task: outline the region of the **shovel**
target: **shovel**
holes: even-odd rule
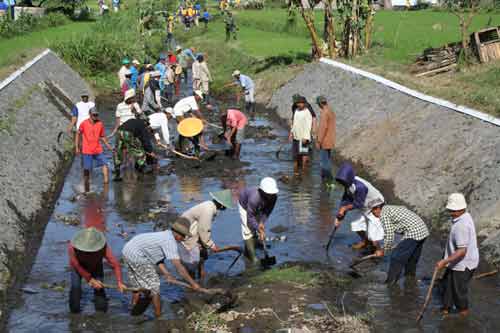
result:
[[[416,319],[417,324],[423,317],[427,307],[431,299],[432,295],[432,291],[440,269],[436,267],[434,271],[430,286],[429,287],[423,306]]]
[[[378,258],[376,254],[372,254],[358,259],[357,258],[353,260],[353,262],[349,267],[352,269],[356,268],[355,267],[363,262],[374,259]]]
[[[329,249],[332,243],[336,232],[338,228],[336,225],[330,235],[328,242],[326,246],[326,255],[329,256]]]
[[[225,276],[227,276],[232,267],[234,266],[241,256],[242,256],[243,252],[240,252],[236,258],[235,258],[226,271],[224,275]]]
[[[265,256],[260,262],[262,267],[265,269],[266,269],[276,264],[276,257],[274,256],[270,257],[267,251],[266,241],[264,239],[263,242],[263,249]]]

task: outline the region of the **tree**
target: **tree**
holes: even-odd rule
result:
[[[337,56],[336,44],[335,27],[335,23],[333,13],[333,4],[334,0],[323,0],[324,8],[324,14],[325,26],[324,39],[328,47],[329,57],[333,59]]]
[[[323,55],[323,49],[321,41],[321,38],[319,38],[317,30],[314,23],[315,19],[314,7],[321,1],[319,0],[309,0],[305,1],[299,0],[293,0],[289,3],[292,3],[296,5],[303,19],[310,34],[313,52],[312,53],[314,59],[320,59]]]
[[[459,25],[461,34],[461,42],[464,56],[467,61],[470,55],[469,48],[469,28],[472,22],[474,17],[477,13],[481,0],[443,0],[443,5],[451,11],[454,15],[458,17],[459,21]]]
[[[343,29],[342,34],[342,49],[344,57],[355,57],[360,53],[363,47],[366,49],[370,47],[373,22],[373,16],[375,12],[373,8],[373,1],[367,0],[338,0],[337,3],[339,18]],[[362,40],[366,41],[363,46]]]

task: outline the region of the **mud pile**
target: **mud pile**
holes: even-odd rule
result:
[[[422,215],[437,226],[447,225],[447,218],[441,215],[448,194],[457,191],[463,192],[468,199],[469,207],[478,227],[487,238],[482,244],[487,253],[500,259],[500,185],[500,140],[498,127],[448,109],[409,96],[373,81],[325,64],[310,64],[294,79],[274,93],[269,106],[276,109],[279,116],[289,120],[291,96],[296,93],[302,94],[312,103],[319,94],[326,96],[337,115],[337,153],[344,158],[360,164],[375,178],[392,181],[394,185],[394,195],[412,206]]]
[[[81,92],[90,90],[82,79],[61,60],[52,53],[48,52],[19,76],[12,80],[0,90],[0,177],[0,214],[2,218],[0,224],[0,323],[6,319],[8,292],[19,285],[30,268],[35,257],[56,197],[72,159],[72,152],[66,152],[67,147],[57,142],[57,134],[67,128],[69,113],[68,104],[72,101],[78,101]],[[48,87],[55,85],[65,87],[64,96]]]

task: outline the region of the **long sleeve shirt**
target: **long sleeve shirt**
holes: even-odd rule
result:
[[[204,61],[205,62],[200,63],[200,69],[199,67],[200,73],[200,78],[202,82],[212,81],[212,77],[207,65],[208,64]]]
[[[256,231],[258,228],[259,222],[265,223],[272,212],[274,208],[276,202],[277,196],[273,196],[271,200],[266,200],[261,196],[259,191],[257,187],[249,187],[242,190],[239,194],[239,203],[243,209],[247,212],[247,223],[249,227],[252,231]]]
[[[95,252],[85,252],[75,249],[69,242],[68,246],[68,250],[70,265],[73,268],[88,282],[94,277],[102,276],[103,272],[103,259],[106,259],[113,269],[117,282],[122,284],[122,277],[120,265],[118,261],[113,254],[110,247],[107,245],[99,251]]]
[[[332,149],[335,147],[336,135],[336,117],[335,113],[327,109],[325,110],[321,110],[319,126],[318,133],[318,142],[321,149]]]
[[[212,239],[211,232],[212,224],[217,213],[217,209],[213,201],[209,200],[199,204],[191,208],[182,214],[181,216],[191,221],[190,232],[193,236],[186,239],[183,243],[188,251],[197,246],[198,242],[205,248],[210,249],[216,245]]]
[[[382,210],[380,220],[383,226],[384,232],[384,251],[391,251],[395,236],[395,233],[402,234],[404,239],[413,239],[419,241],[424,239],[429,236],[429,231],[424,221],[414,212],[403,206],[385,205]]]

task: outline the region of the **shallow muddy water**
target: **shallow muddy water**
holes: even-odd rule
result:
[[[108,289],[109,309],[107,315],[95,314],[92,302],[92,292],[85,286],[81,314],[71,316],[68,309],[69,276],[67,250],[67,242],[81,226],[98,221],[106,223],[108,241],[116,256],[120,257],[125,240],[123,236],[152,231],[154,225],[149,212],[160,205],[178,213],[210,197],[208,192],[230,187],[235,195],[239,189],[248,185],[256,185],[263,176],[293,175],[291,162],[277,160],[275,154],[287,135],[285,129],[263,117],[258,117],[251,122],[252,126],[274,126],[277,140],[248,138],[242,149],[242,161],[248,162],[240,168],[248,171],[237,177],[222,168],[217,177],[199,178],[195,170],[188,176],[166,175],[148,175],[138,176],[129,170],[122,183],[113,183],[103,190],[101,174],[96,170],[93,174],[91,189],[96,195],[84,198],[77,195],[82,186],[80,159],[75,159],[45,233],[43,242],[30,275],[11,314],[7,329],[13,332],[107,332],[165,331],[169,321],[184,318],[181,306],[177,303],[185,296],[182,289],[162,283],[163,318],[155,321],[149,308],[147,318],[135,319],[128,315],[129,296]],[[442,251],[437,240],[429,240],[426,245],[418,274],[419,280],[415,285],[397,290],[389,290],[382,283],[388,260],[377,266],[366,265],[360,270],[369,271],[374,278],[356,280],[352,291],[333,299],[324,299],[340,306],[343,302],[347,312],[369,312],[373,317],[371,324],[375,332],[499,332],[500,287],[495,277],[472,283],[472,315],[464,321],[452,316],[444,320],[438,315],[439,303],[435,297],[421,325],[415,325],[415,317],[423,301],[428,284],[426,278],[432,274],[433,265]],[[271,242],[270,254],[277,256],[279,263],[290,261],[327,262],[324,247],[332,227],[332,215],[341,193],[339,188],[328,192],[321,184],[316,157],[312,167],[305,176],[287,183],[279,182],[280,192],[276,207],[267,224],[268,236],[286,236],[288,240]],[[234,209],[222,212],[217,216],[213,231],[214,239],[219,246],[242,245],[238,212]],[[349,224],[345,222],[336,236],[329,264],[332,270],[347,272],[353,256],[357,254],[348,246],[357,239],[349,230]],[[235,256],[231,253],[221,253],[210,257],[205,266],[210,275],[224,272]],[[99,105],[108,133],[113,123],[114,105]],[[75,214],[80,220],[80,225],[74,226],[63,223],[57,218],[61,215]],[[114,283],[114,277],[108,266],[105,266],[105,282]],[[235,275],[244,270],[244,261],[239,261],[230,274]],[[279,226],[286,231],[277,234],[268,231]],[[52,288],[53,284],[64,288]]]

